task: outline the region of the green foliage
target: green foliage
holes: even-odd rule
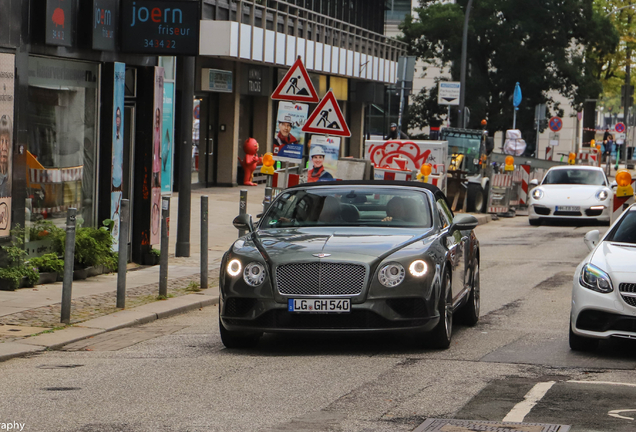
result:
[[[192,281],[188,284],[188,285],[185,290],[188,292],[198,292],[202,291],[198,282]]]
[[[160,250],[155,248],[152,248],[150,252],[150,254],[155,256],[155,257],[159,258],[161,254]]]
[[[85,267],[103,265],[111,265],[112,255],[111,249],[113,243],[113,239],[108,229],[104,227],[98,228],[86,227],[82,227],[76,230],[75,257],[75,263],[81,267]]]
[[[548,92],[557,91],[578,108],[587,98],[595,98],[603,91],[598,71],[602,67],[604,55],[614,51],[619,39],[608,18],[593,6],[593,0],[482,0],[473,2],[468,31],[466,105],[472,111],[468,127],[479,129],[480,119],[487,118],[490,132],[506,130],[512,125],[513,110],[512,99],[516,81],[520,83],[524,98],[517,114],[517,124],[529,144],[534,133],[534,108],[536,104],[547,103],[552,114],[559,110],[558,104],[548,96]],[[459,0],[455,3],[432,0],[421,0],[417,19],[409,16],[400,26],[404,34],[402,40],[408,44],[412,54],[434,66],[449,68],[453,80],[459,81],[460,75],[462,36],[465,8],[468,0]],[[436,92],[426,89],[411,107],[413,125],[421,127],[439,122],[443,115],[439,110],[433,109]]]
[[[27,253],[24,248],[24,244],[25,230],[17,223],[15,228],[11,230],[11,239],[9,243],[4,245],[0,248],[3,254],[3,258],[7,265],[0,269],[0,277],[8,287],[8,289],[15,289],[19,287],[23,277],[27,277],[27,285],[32,286],[39,280],[39,272],[30,265],[26,264],[25,260]]]
[[[0,268],[0,281],[3,281],[0,284],[0,288],[7,290],[14,290],[19,288],[23,275],[21,269],[17,267],[7,267],[3,268]]]
[[[41,273],[50,272],[55,272],[59,274],[63,273],[64,265],[64,261],[58,257],[55,253],[50,253],[41,256],[29,259],[29,264],[33,267],[37,268]]]

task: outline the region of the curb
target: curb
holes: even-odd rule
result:
[[[51,333],[47,333],[13,342],[0,343],[0,362],[16,358],[23,357],[48,350],[56,350],[75,342],[108,332],[139,325],[181,314],[197,309],[218,304],[219,295],[208,295],[204,293],[192,294],[146,304],[132,309],[126,309],[107,315],[89,320]]]

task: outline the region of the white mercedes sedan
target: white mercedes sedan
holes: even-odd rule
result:
[[[552,167],[546,174],[540,184],[534,180],[529,183],[535,186],[529,194],[529,225],[538,225],[545,219],[595,220],[606,223],[610,223],[612,191],[606,175],[601,168],[586,166],[568,166]]]
[[[578,265],[574,276],[569,337],[569,343],[572,350],[590,350],[596,348],[600,339],[614,337],[636,339],[636,203],[624,212],[601,240],[598,229],[588,232],[585,237],[585,242],[592,252]]]

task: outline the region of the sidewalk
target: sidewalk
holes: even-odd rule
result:
[[[239,212],[239,194],[241,189],[248,189],[248,213],[254,215],[261,213],[264,185],[253,187],[196,189],[192,191],[190,257],[175,257],[176,229],[178,222],[178,194],[173,194],[171,201],[171,224],[169,248],[168,299],[157,301],[159,276],[159,266],[132,268],[127,272],[126,310],[115,309],[117,274],[102,275],[73,283],[71,325],[67,326],[60,323],[62,282],[22,289],[12,292],[0,291],[0,361],[48,349],[56,349],[67,344],[108,331],[145,323],[169,316],[218,303],[218,283],[219,265],[223,254],[239,235],[231,222]],[[209,195],[209,221],[208,263],[209,289],[197,290],[200,279],[200,201],[202,195]],[[481,225],[493,219],[488,215],[476,215]]]

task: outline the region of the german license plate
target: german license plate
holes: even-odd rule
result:
[[[349,313],[351,306],[350,299],[288,299],[288,312],[321,313]]]
[[[580,206],[557,206],[555,209],[555,211],[580,211]]]

